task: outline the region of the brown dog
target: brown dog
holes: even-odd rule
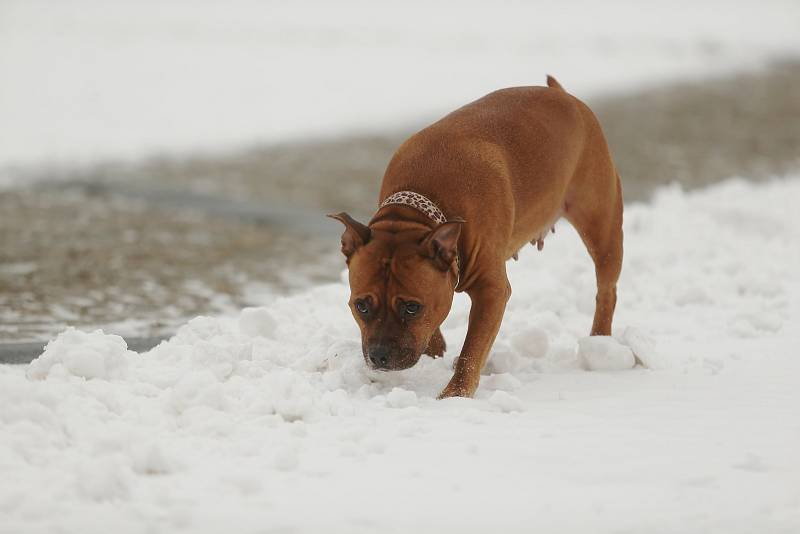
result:
[[[412,136],[396,151],[385,173],[380,193],[380,208],[367,226],[342,213],[332,216],[345,224],[341,248],[347,260],[351,290],[350,309],[361,330],[363,354],[369,366],[387,371],[412,367],[423,353],[441,357],[446,347],[439,328],[451,308],[454,291],[466,291],[471,300],[468,330],[453,376],[439,397],[472,396],[479,384],[480,374],[499,328],[511,290],[504,263],[529,242],[542,248],[544,237],[562,215],[577,229],[595,264],[597,291],[592,335],[610,335],[622,258],[622,195],[620,182],[598,121],[589,108],[548,75],[546,87],[519,87],[499,90],[461,108]]]

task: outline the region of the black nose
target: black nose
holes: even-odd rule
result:
[[[369,357],[373,365],[377,368],[384,368],[387,366],[389,358],[389,351],[387,347],[380,345],[371,348],[369,352]]]

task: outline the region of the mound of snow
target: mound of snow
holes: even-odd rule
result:
[[[656,349],[655,340],[641,329],[632,326],[625,329],[622,336],[623,343],[629,347],[639,363],[648,368],[653,369],[660,369],[668,367],[667,363]]]
[[[433,531],[643,532],[657,524],[664,532],[792,532],[797,530],[798,431],[800,316],[800,247],[799,178],[756,185],[732,181],[700,192],[662,191],[651,205],[628,206],[625,219],[626,255],[619,286],[614,338],[585,338],[591,326],[595,285],[593,266],[578,235],[564,224],[542,253],[523,249],[520,261],[507,264],[514,292],[475,399],[435,400],[450,377],[467,329],[470,300],[459,294],[441,330],[450,347],[442,359],[423,357],[414,368],[388,374],[365,367],[357,328],[346,306],[349,292],[346,282],[315,287],[231,317],[198,317],[181,328],[174,337],[141,356],[128,351],[120,337],[67,329],[26,369],[0,365],[0,474],[0,530],[17,533],[60,531],[73,532],[169,530],[198,532],[279,530],[363,532],[428,530]],[[630,369],[638,358],[644,367],[621,373],[586,373],[584,369]],[[699,287],[708,298],[686,298]],[[414,513],[397,513],[400,502]]]
[[[124,377],[130,361],[137,357],[136,353],[127,350],[127,345],[122,337],[105,333],[100,329],[89,334],[72,328],[68,328],[47,345],[42,355],[29,365],[27,375],[33,379],[43,379],[49,376],[61,376],[70,375],[90,379],[97,378],[108,379]]]
[[[542,358],[547,354],[549,347],[549,337],[547,331],[542,328],[536,326],[532,326],[519,333],[512,336],[511,341],[512,346],[519,352],[527,355],[532,358]]]
[[[488,399],[490,404],[503,412],[509,412],[524,411],[524,405],[522,401],[516,397],[502,390],[497,390]]]
[[[579,347],[578,352],[579,359],[584,367],[589,370],[596,371],[612,371],[630,369],[635,365],[635,358],[632,350],[628,347],[621,344],[612,337],[608,336],[591,336],[581,338],[578,342]]]
[[[408,391],[401,388],[393,388],[391,392],[387,396],[387,401],[390,406],[396,408],[404,408],[418,405],[418,401],[417,394],[413,391]]]
[[[242,310],[239,319],[239,326],[242,333],[252,336],[256,336],[269,337],[273,335],[278,325],[268,308],[258,308],[250,307]]]

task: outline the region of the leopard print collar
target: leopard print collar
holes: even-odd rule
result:
[[[432,201],[423,195],[412,191],[399,191],[389,196],[380,204],[379,209],[391,204],[398,204],[410,206],[421,212],[427,216],[438,225],[448,221],[441,209]],[[458,287],[460,280],[460,264],[458,254],[456,254],[455,265],[456,282],[454,287]]]
[[[390,204],[401,204],[410,206],[425,214],[432,220],[438,224],[442,224],[447,220],[443,212],[428,198],[418,193],[411,191],[399,191],[389,196],[381,203],[380,208]]]

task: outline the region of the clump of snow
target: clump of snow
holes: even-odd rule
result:
[[[298,464],[298,454],[296,449],[290,446],[284,446],[279,449],[275,455],[274,462],[275,468],[281,471],[291,471],[297,468]]]
[[[259,308],[249,307],[243,309],[240,314],[239,321],[239,327],[242,333],[252,336],[256,336],[269,337],[273,335],[278,325],[268,308]]]
[[[117,458],[105,457],[93,460],[84,459],[77,469],[76,474],[78,488],[81,494],[88,499],[101,502],[108,501],[123,500],[129,497],[133,478],[132,474]]]
[[[623,331],[622,338],[623,343],[629,347],[633,353],[637,361],[647,368],[654,369],[660,369],[668,366],[657,350],[654,339],[641,329],[633,326],[629,326]]]
[[[513,391],[522,387],[522,382],[515,376],[509,373],[500,373],[496,374],[492,374],[488,376],[484,376],[481,383],[482,387],[488,389]]]
[[[387,396],[387,403],[394,408],[404,408],[418,405],[418,400],[417,396],[414,391],[410,391],[400,388],[394,387]]]
[[[62,376],[71,375],[89,379],[98,378],[108,379],[124,377],[131,359],[136,358],[136,353],[127,350],[127,344],[121,336],[106,334],[101,330],[86,333],[70,327],[59,335],[45,347],[43,354],[28,366],[28,377],[34,379],[43,379],[49,376]]]
[[[138,474],[153,475],[162,475],[172,472],[176,467],[176,460],[166,453],[161,445],[156,442],[148,443],[137,443],[133,445],[133,449],[131,453],[133,470]]]
[[[196,372],[188,373],[170,388],[169,397],[170,405],[177,413],[181,413],[192,408],[203,407],[221,410],[226,407],[226,399],[224,395],[222,384],[212,371],[199,370]]]
[[[546,355],[549,348],[549,337],[547,331],[542,328],[536,326],[532,326],[511,337],[511,344],[518,352],[523,353],[532,358],[542,358]]]
[[[154,527],[209,533],[225,528],[252,533],[270,528],[301,531],[411,531],[423,524],[436,531],[642,532],[656,524],[665,532],[790,532],[797,531],[798,434],[800,317],[800,246],[800,178],[755,185],[733,180],[692,194],[668,187],[649,205],[628,205],[625,220],[626,250],[612,338],[585,338],[593,320],[594,268],[578,235],[564,223],[543,253],[525,252],[507,267],[514,291],[475,399],[435,400],[449,378],[466,333],[470,300],[459,294],[441,330],[450,347],[442,359],[423,357],[413,369],[388,373],[369,370],[364,363],[358,330],[346,307],[349,292],[346,282],[318,286],[234,317],[200,317],[189,322],[171,339],[141,356],[127,350],[122,339],[99,332],[64,331],[28,368],[0,366],[0,521],[8,532],[97,531],[141,532]],[[701,288],[708,298],[688,298],[701,293],[674,289],[682,283]],[[614,373],[589,372],[585,369],[625,369]],[[398,502],[414,513],[398,513]]]
[[[613,371],[629,369],[635,365],[635,358],[632,350],[628,347],[621,344],[612,337],[608,336],[592,336],[581,338],[578,342],[578,352],[579,358],[586,369],[594,371]]]
[[[487,363],[486,370],[492,373],[505,373],[514,372],[524,365],[524,360],[519,351],[514,350],[510,350],[504,347],[502,343],[497,343],[491,359]]]
[[[488,400],[491,405],[503,412],[511,412],[524,411],[524,405],[522,401],[516,397],[502,390],[497,390],[490,396]]]

